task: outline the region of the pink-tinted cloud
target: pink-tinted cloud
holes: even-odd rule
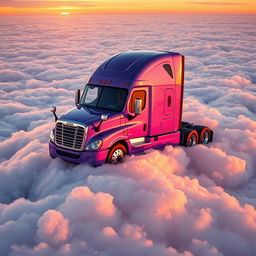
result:
[[[245,78],[238,75],[233,75],[231,79],[225,79],[221,82],[224,82],[222,83],[230,87],[244,87],[251,84],[251,81]]]
[[[38,238],[40,242],[45,242],[53,246],[57,245],[64,242],[68,239],[69,233],[69,221],[63,217],[63,215],[59,212],[55,210],[48,210],[48,211],[44,213],[42,217],[38,220],[38,225],[37,223],[38,228],[37,232]]]

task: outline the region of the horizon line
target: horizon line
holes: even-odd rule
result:
[[[70,16],[85,15],[240,15],[251,16],[256,15],[256,11],[255,13],[250,13],[240,12],[242,13],[236,12],[145,12],[97,12],[91,13],[93,12],[87,13],[73,13],[69,11],[70,15]],[[0,16],[4,16],[19,15],[21,16],[28,15],[36,16],[41,15],[60,15],[61,11],[60,13],[46,13],[42,12],[28,13],[19,13],[21,12],[13,13],[1,13],[0,11]]]

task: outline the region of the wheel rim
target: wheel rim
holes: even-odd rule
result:
[[[121,149],[116,149],[113,153],[111,159],[111,163],[114,164],[120,163],[124,158],[124,151]]]
[[[202,144],[207,144],[209,141],[209,132],[207,131],[205,131],[202,137]]]
[[[189,142],[188,146],[192,146],[196,145],[196,135],[194,134],[192,134],[189,140]]]

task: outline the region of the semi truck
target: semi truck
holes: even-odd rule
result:
[[[208,127],[182,121],[182,112],[184,85],[184,56],[176,52],[158,51],[129,51],[114,55],[99,66],[89,79],[82,93],[79,88],[75,94],[75,108],[58,118],[56,114],[56,106],[51,109],[54,115],[56,124],[54,129],[50,132],[49,151],[51,158],[59,157],[67,161],[77,163],[86,162],[95,166],[105,163],[116,164],[122,161],[128,155],[141,153],[150,148],[159,148],[169,145],[193,146],[199,143],[206,144],[213,140],[213,131]]]

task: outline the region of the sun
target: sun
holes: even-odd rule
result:
[[[70,13],[68,12],[61,12],[60,15],[70,15]]]

